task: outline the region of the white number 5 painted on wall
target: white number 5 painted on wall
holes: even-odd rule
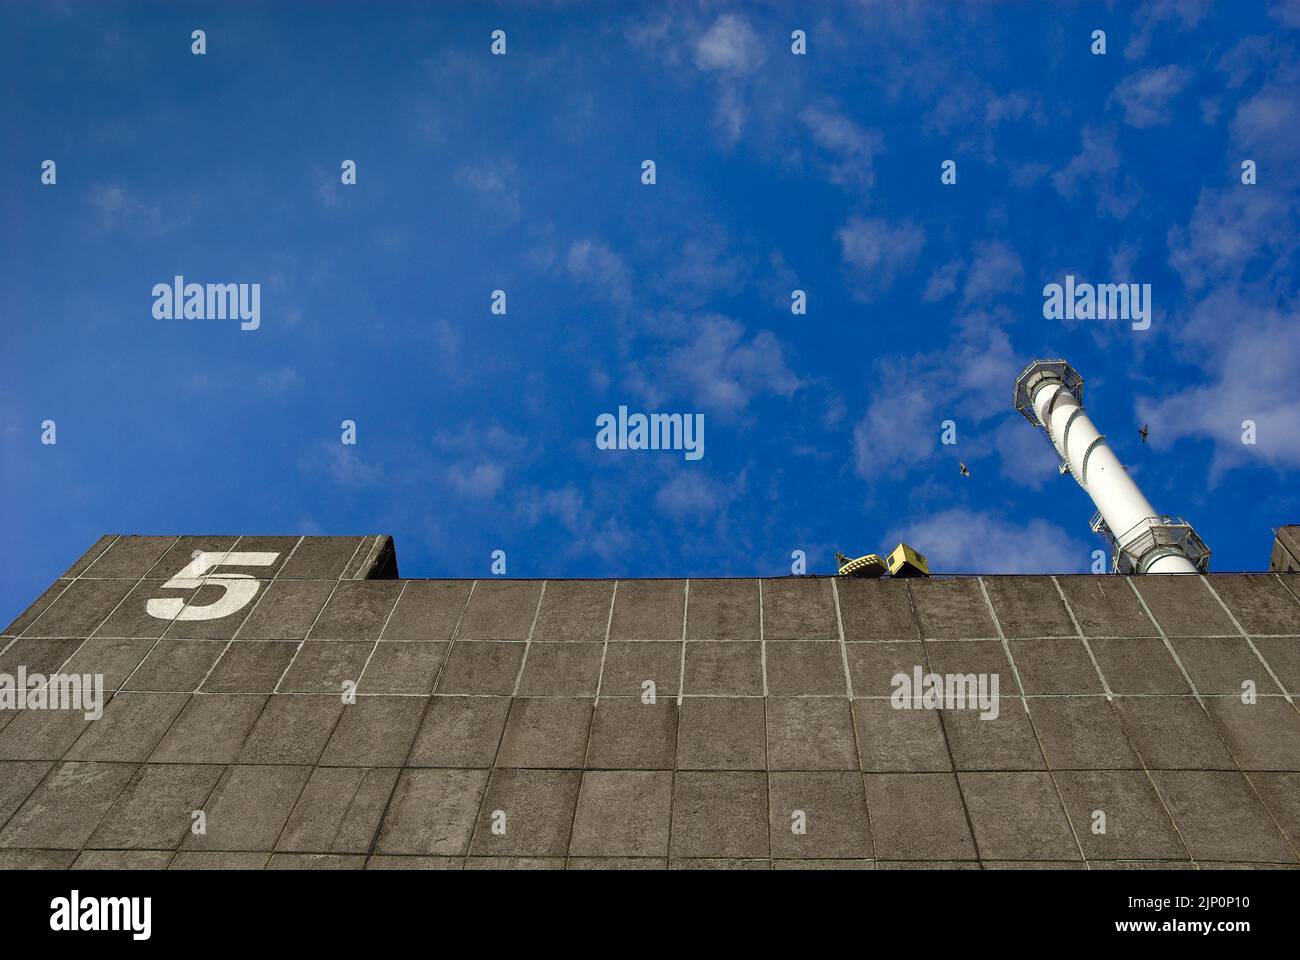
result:
[[[146,610],[149,615],[159,619],[188,621],[221,619],[240,610],[252,600],[261,584],[249,574],[227,573],[217,576],[208,576],[209,571],[219,566],[271,566],[280,554],[275,552],[199,552],[194,560],[164,584],[164,588],[191,589],[206,585],[221,586],[224,590],[223,595],[211,604],[199,606],[188,606],[186,601],[179,598],[151,599],[147,601]]]

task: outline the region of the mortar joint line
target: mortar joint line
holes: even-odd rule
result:
[[[854,693],[847,655],[847,649],[842,619],[841,608],[837,583],[837,578],[831,578],[831,585],[836,617],[839,645],[841,654],[847,693],[850,703],[853,699]]]
[[[42,788],[54,773],[58,769],[62,766],[63,758],[66,754],[75,744],[80,738],[82,734],[78,734],[71,744],[60,754],[59,759],[51,763],[49,768],[26,795],[21,804],[16,805],[9,816],[0,821],[0,828],[5,827],[26,803],[38,790]],[[144,575],[138,578],[132,586],[114,606],[112,610],[88,632],[87,636],[61,665],[59,670],[62,670],[89,640],[91,635],[105,623],[116,611],[130,594],[144,580],[149,570],[146,570]],[[82,574],[78,572],[69,582],[50,605],[33,619],[33,621],[25,627],[20,636],[25,635],[29,629],[37,623],[41,617],[45,615],[72,585],[74,583],[81,578]],[[115,544],[121,539],[121,535],[116,535],[114,540],[110,542],[109,546],[100,554],[91,563],[87,565],[87,570],[96,562]],[[176,536],[164,549],[163,554],[170,550],[180,538]],[[78,851],[78,857],[84,848],[84,841]],[[122,681],[124,684],[130,675]],[[112,696],[116,696],[117,691],[115,690]],[[19,638],[16,635],[14,642]],[[106,708],[107,704],[102,705]],[[154,646],[158,643],[156,640]],[[98,828],[98,822],[95,827]],[[152,653],[153,646],[150,650]],[[147,659],[148,653],[145,656]]]
[[[1002,642],[1004,653],[1011,667],[1020,695],[1022,706],[1044,763],[1048,776],[1058,800],[1060,810],[1065,818],[1085,868],[1091,870],[1091,865],[1083,848],[1058,782],[1057,782],[1032,715],[1029,710],[1027,701],[1016,664],[1003,629],[982,577],[977,577],[981,592],[997,633]]]
[[[1206,577],[1202,574],[1200,576],[1209,591],[1224,611],[1245,640],[1248,646],[1255,655],[1277,687],[1283,691],[1283,695],[1288,703],[1294,704],[1291,694],[1255,645],[1247,632]]]
[[[402,765],[397,771],[382,810],[369,841],[366,854],[367,862],[374,855],[374,851],[381,833],[403,772],[407,769],[426,720],[443,673],[449,660],[454,641],[450,639],[447,644],[447,651],[437,670],[429,695],[426,699],[419,723],[415,729],[415,734],[403,760]],[[452,627],[451,634],[453,638],[467,607],[476,581],[471,586],[456,622]],[[486,793],[487,785],[485,781],[484,792]],[[394,612],[397,607],[394,603]]]
[[[1203,698],[1188,674],[1173,648],[1162,625],[1157,620],[1131,578],[1127,580],[1139,602],[1159,632],[1160,636],[1192,690],[1193,695],[1219,739],[1227,754],[1238,768],[1235,772],[1245,780],[1251,791],[1282,837],[1296,855],[1296,848],[1282,829],[1268,804],[1264,802],[1253,782],[1240,767],[1238,760],[1206,705]]]
[[[758,589],[759,611],[760,653],[761,676],[762,682],[762,692],[764,697],[768,696],[768,687],[766,653],[765,623],[763,589],[763,578],[757,578]]]
[[[25,636],[27,632],[78,580],[82,579],[86,572],[96,563],[121,539],[121,535],[113,535],[113,540],[86,566],[85,570],[78,572],[68,579],[66,584],[44,609],[34,616],[31,622],[24,626],[22,630],[12,636],[10,642],[5,645],[6,650],[18,639]],[[174,544],[177,537],[164,550],[169,549]],[[56,578],[55,584],[64,578]],[[24,614],[20,613],[19,618]]]
[[[602,649],[600,669],[598,674],[596,694],[593,710],[598,707],[603,686],[603,676],[606,662],[614,609],[617,593],[618,579],[614,583],[607,615],[607,622]]]
[[[1281,571],[1274,571],[1270,573],[1276,581],[1280,584],[1285,592],[1290,595],[1300,604],[1300,596],[1287,583],[1283,578]]]
[[[980,852],[978,838],[974,829],[973,822],[959,775],[946,724],[940,711],[940,729],[963,811],[977,861],[983,870],[983,859]],[[905,584],[909,609],[919,639],[922,634],[914,597],[909,586]],[[933,672],[933,666],[929,656],[929,649],[923,640],[917,639],[921,646],[921,655],[927,672]],[[854,723],[855,744],[857,735],[856,723]]]
[[[305,633],[303,638],[299,640],[294,655],[286,665],[271,692],[271,696],[278,694],[280,686],[299,655],[307,639],[315,628],[324,612],[328,607],[342,580],[342,574],[346,573],[361,546],[364,542],[364,538],[357,545],[347,563],[341,572],[339,578],[334,580],[325,601],[320,608]],[[268,705],[272,697],[268,697],[267,701]]]
[[[261,590],[245,618],[234,630],[230,639],[226,643],[220,655],[215,659],[193,691],[196,695],[200,693],[204,685],[233,645],[238,634],[255,614],[270,591],[276,581],[274,576],[265,581],[265,589]],[[300,536],[285,558],[284,562],[279,569],[283,569],[292,558],[306,537]]]
[[[1199,574],[1200,578],[1238,630],[1279,688],[1283,690],[1286,701],[1294,707],[1295,703],[1270,666],[1255,647],[1249,636],[1218,593],[1212,586],[1204,574]],[[1248,773],[1243,770],[1241,772],[1259,802],[1274,824],[1276,828],[1295,856],[1300,860],[1300,846],[1293,842],[1274,815],[1270,806],[1265,802]],[[1229,746],[1229,753],[1236,759]]]
[[[511,697],[517,697],[527,662],[535,629],[537,624],[548,581],[543,579],[536,604],[534,613],[525,642],[525,649],[516,678]]]
[[[378,649],[382,637],[408,586],[413,581],[409,580],[402,580],[399,592],[377,633],[375,641],[357,678],[357,691],[359,695],[361,685],[369,665]]]
[[[365,544],[365,538],[363,537],[339,577],[334,582],[329,595],[313,620],[303,639],[299,644],[294,656],[277,682],[276,686],[271,695],[267,697],[258,716],[250,730],[252,731],[260,721],[275,694],[306,642],[306,638],[310,635],[328,607],[339,586],[350,569],[352,562]],[[275,855],[274,851],[287,829],[293,811],[297,806],[305,792],[308,784],[315,769],[342,721],[348,705],[344,701],[340,710],[335,717],[328,734],[324,740],[319,752],[311,764],[313,770],[304,779],[296,795],[293,803],[289,808],[290,812],[277,835],[275,843],[271,845],[271,852],[263,869],[268,869],[271,861]]]
[[[1209,716],[1199,691],[1169,639],[1163,627],[1156,618],[1134,583],[1132,578],[1126,578],[1130,588],[1157,631],[1161,640],[1175,662],[1181,674],[1188,685],[1197,701]]]
[[[684,586],[683,611],[683,621],[680,639],[681,647],[681,652],[679,660],[679,679],[677,695],[677,706],[682,707],[684,694],[684,682],[687,636],[687,607],[689,603],[689,579],[687,579]]]
[[[1073,611],[1070,603],[1054,574],[1051,579],[1062,601],[1073,624],[1077,634],[1098,676],[1107,700],[1113,702],[1113,693],[1089,643],[1082,630],[1081,625]]]

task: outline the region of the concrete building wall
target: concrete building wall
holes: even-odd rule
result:
[[[730,580],[399,580],[389,538],[111,538],[103,538],[0,636],[0,674],[102,674],[106,699],[101,720],[74,710],[0,709],[0,866],[686,867],[1113,866],[1132,860],[1162,866],[1300,864],[1300,576],[1285,574],[1141,577],[1021,576],[872,581],[801,578]],[[919,693],[902,701],[898,679],[920,674],[998,684],[995,711],[974,703],[929,710]],[[183,599],[172,618],[150,614],[150,600]]]

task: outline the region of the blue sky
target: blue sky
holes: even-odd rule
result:
[[[1014,375],[1035,356],[1065,356],[1085,375],[1088,409],[1157,508],[1187,517],[1215,551],[1214,570],[1265,568],[1274,526],[1300,518],[1300,329],[1296,277],[1300,147],[1300,3],[1162,1],[1140,4],[436,4],[4,4],[0,48],[3,76],[0,270],[0,519],[6,545],[0,619],[9,619],[101,533],[393,533],[404,576],[487,576],[492,550],[506,550],[509,576],[698,576],[788,574],[792,550],[806,550],[810,572],[831,572],[835,548],[855,555],[909,540],[943,572],[1085,571],[1091,563],[1090,502],[1009,402]],[[618,409],[705,414],[706,454],[695,463],[672,451],[598,451],[595,419]],[[1086,281],[1151,283],[1154,323],[1044,320],[1042,287],[1070,273]],[[235,320],[155,320],[151,287],[180,274],[193,281],[261,283],[261,329],[243,332]],[[791,315],[791,290],[807,291],[808,315]],[[958,445],[939,444],[942,420],[957,422]],[[1241,160],[1257,161],[1258,184],[1240,184]],[[807,55],[791,55],[791,30],[807,31]],[[489,312],[492,290],[507,291],[508,314]],[[507,55],[490,54],[492,30],[506,30]],[[207,54],[191,54],[191,30],[206,30]],[[1090,53],[1092,30],[1107,31],[1107,54]],[[340,444],[342,420],[357,422],[357,444]],[[1257,444],[1241,443],[1241,420],[1257,421]],[[945,159],[957,161],[957,185],[939,183]],[[57,161],[57,184],[40,184],[43,160]],[[357,185],[338,182],[346,159],[357,161]],[[657,183],[640,183],[644,159],[657,163]],[[45,419],[57,423],[57,444],[40,443]]]

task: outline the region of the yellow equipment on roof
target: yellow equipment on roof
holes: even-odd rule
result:
[[[894,577],[906,577],[929,576],[930,574],[926,557],[904,543],[899,543],[895,549],[890,553],[886,561],[890,575]]]
[[[870,554],[853,559],[847,557],[837,552],[836,559],[839,566],[837,576],[846,577],[871,578],[878,578],[883,576],[885,572],[885,564],[877,554]]]

